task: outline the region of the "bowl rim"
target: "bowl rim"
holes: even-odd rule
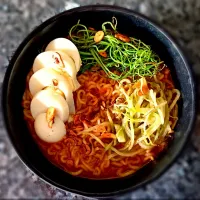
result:
[[[194,73],[178,43],[173,36],[171,36],[165,28],[161,27],[161,25],[153,20],[136,11],[119,6],[114,5],[94,4],[89,5],[81,6],[68,10],[66,10],[51,17],[43,22],[39,25],[34,28],[22,41],[20,45],[18,45],[17,49],[11,59],[7,68],[4,78],[2,86],[2,94],[1,98],[2,112],[3,119],[7,134],[19,158],[22,162],[32,173],[37,175],[39,179],[43,180],[44,182],[53,186],[63,191],[81,195],[81,196],[94,197],[99,197],[97,198],[106,197],[111,197],[129,193],[141,187],[154,181],[164,174],[172,165],[177,159],[183,151],[183,149],[187,142],[194,128],[197,104],[196,98],[197,99],[195,79]],[[21,51],[32,38],[40,31],[67,13],[69,14],[71,13],[83,11],[90,11],[101,11],[105,10],[115,12],[115,11],[139,18],[147,22],[166,37],[168,41],[170,41],[175,49],[179,53],[180,57],[184,63],[191,78],[191,83],[193,87],[193,94],[192,98],[193,102],[192,109],[193,113],[190,122],[188,126],[188,131],[184,133],[186,134],[184,141],[179,151],[175,153],[169,164],[165,165],[161,171],[149,180],[146,180],[136,186],[113,192],[105,193],[90,193],[74,189],[68,188],[55,182],[42,174],[37,170],[34,166],[30,165],[29,161],[22,156],[19,149],[15,144],[14,138],[12,137],[11,132],[6,106],[7,102],[7,86],[10,81],[10,76],[12,72],[13,67]]]

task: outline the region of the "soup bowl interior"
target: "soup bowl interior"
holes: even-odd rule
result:
[[[3,89],[3,109],[4,117],[9,136],[19,156],[25,165],[45,181],[61,189],[87,196],[94,196],[98,197],[115,195],[130,191],[154,179],[163,173],[171,164],[180,152],[187,139],[193,124],[195,113],[195,98],[194,83],[190,69],[182,54],[172,39],[159,27],[144,17],[129,10],[110,6],[89,6],[77,8],[64,12],[48,20],[36,28],[22,43],[16,51],[10,63],[5,77]],[[140,39],[151,47],[160,57],[171,70],[173,79],[177,88],[181,91],[181,99],[179,102],[179,119],[175,130],[174,139],[167,150],[156,162],[156,164],[149,164],[134,174],[128,177],[115,179],[103,180],[91,180],[73,176],[56,167],[45,158],[34,141],[29,132],[23,117],[23,110],[21,106],[22,97],[26,84],[26,77],[31,68],[35,58],[50,41],[58,37],[66,37],[70,28],[80,19],[81,23],[99,30],[101,29],[101,24],[106,21],[111,21],[113,16],[117,18],[118,24],[118,32]]]

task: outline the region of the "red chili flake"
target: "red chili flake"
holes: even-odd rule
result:
[[[55,58],[55,63],[58,64],[61,62],[59,60],[56,56]]]
[[[98,54],[105,58],[109,57],[108,56],[106,52],[107,51],[101,51],[97,53],[100,53]]]

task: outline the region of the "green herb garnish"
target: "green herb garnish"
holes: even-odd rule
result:
[[[85,71],[97,64],[104,70],[109,77],[115,80],[120,80],[125,78],[129,76],[152,76],[157,73],[159,65],[163,63],[156,54],[152,51],[150,47],[141,41],[135,38],[131,37],[129,42],[125,42],[120,40],[115,37],[117,33],[117,22],[116,18],[113,18],[113,22],[104,22],[102,25],[102,29],[104,33],[104,37],[101,41],[97,43],[94,41],[94,37],[97,31],[93,29],[89,28],[82,24],[80,24],[80,21],[70,29],[69,34],[70,38],[79,50],[82,61],[83,66],[81,68],[81,72]],[[113,72],[113,68],[120,72],[120,76]],[[111,29],[107,29],[105,25],[110,25]],[[107,55],[104,57],[102,56],[102,52]]]

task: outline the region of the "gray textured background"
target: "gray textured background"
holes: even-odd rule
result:
[[[81,5],[101,3],[104,4],[120,5],[137,11],[153,19],[161,24],[178,40],[190,59],[197,76],[200,78],[200,0],[107,0],[74,0],[74,1],[60,0],[0,0],[0,87],[2,87],[2,83],[5,71],[8,64],[8,61],[19,44],[23,39],[32,29],[43,21],[61,11]],[[127,196],[120,197],[120,199],[125,199],[129,198],[138,199],[159,199],[163,198],[170,199],[189,199],[200,199],[200,135],[199,126],[200,117],[198,114],[196,128],[188,145],[185,149],[183,154],[177,161],[164,175],[154,182],[138,190]],[[30,173],[28,169],[21,163],[9,141],[1,118],[0,120],[0,198],[15,198],[19,199],[23,198],[40,199],[38,198],[73,199],[80,199],[80,197],[69,193],[65,193],[54,188],[40,181],[37,176]]]

